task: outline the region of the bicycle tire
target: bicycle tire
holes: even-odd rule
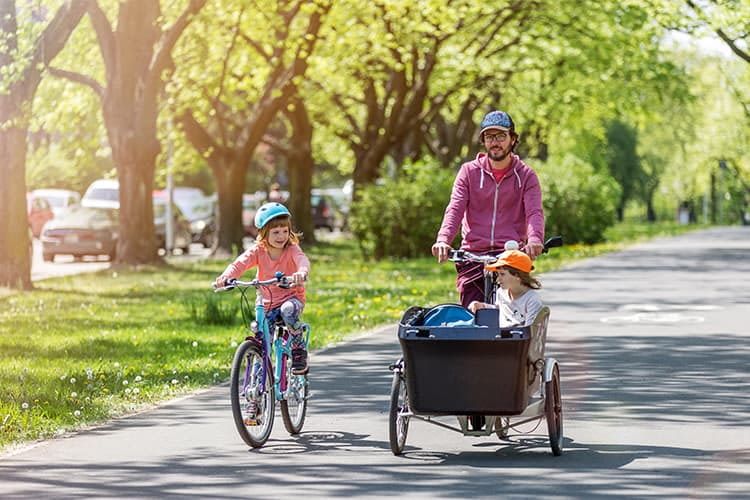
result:
[[[250,372],[257,362],[264,363],[260,346],[253,340],[247,340],[238,346],[232,364],[230,379],[230,395],[232,412],[236,428],[244,442],[254,448],[262,447],[270,436],[272,430],[275,410],[275,397],[273,385],[273,373],[267,366],[265,390],[255,398],[253,393],[257,380],[245,385],[245,375]],[[248,396],[252,397],[261,411],[257,414],[260,425],[247,423],[243,405],[247,405],[249,401]]]
[[[281,362],[283,363],[287,386],[287,391],[285,397],[280,402],[280,410],[283,422],[286,429],[290,435],[296,435],[300,433],[304,425],[306,416],[307,404],[309,393],[309,382],[308,375],[296,375],[292,374],[291,358],[287,355],[281,355]]]
[[[404,450],[408,433],[409,417],[400,415],[402,411],[408,411],[408,395],[405,380],[400,372],[394,371],[391,393],[389,420],[389,440],[392,453],[397,456],[402,454]]]
[[[552,378],[549,382],[545,383],[545,415],[547,422],[550,445],[553,455],[560,456],[563,450],[563,414],[560,383],[559,369],[556,365],[553,371]]]

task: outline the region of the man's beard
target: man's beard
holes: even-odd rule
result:
[[[493,153],[492,150],[488,150],[488,156],[491,160],[496,161],[502,161],[510,154],[511,150],[509,146],[507,149],[505,149],[501,147],[499,152],[497,153]]]

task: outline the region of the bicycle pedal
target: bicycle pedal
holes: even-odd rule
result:
[[[260,425],[260,421],[256,418],[245,417],[243,420],[244,425],[249,426],[256,426]]]

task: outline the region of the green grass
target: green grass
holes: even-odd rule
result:
[[[100,422],[227,379],[234,348],[246,335],[238,315],[239,293],[213,294],[209,285],[225,266],[227,261],[207,261],[198,263],[133,271],[106,271],[37,282],[35,291],[18,293],[0,289],[0,448]],[[398,261],[366,262],[361,259],[353,242],[345,241],[307,249],[313,265],[304,320],[312,325],[312,349],[340,341],[349,335],[382,324],[395,322],[407,307],[457,301],[454,266],[436,264],[433,258]],[[652,226],[646,231],[635,225],[619,228],[610,243],[592,246],[565,246],[538,260],[537,272],[544,273],[566,263],[620,248],[636,237],[684,232],[685,226]]]

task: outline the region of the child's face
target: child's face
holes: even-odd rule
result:
[[[497,277],[496,281],[500,287],[506,290],[515,285],[520,284],[520,278],[511,274],[507,269],[503,268],[499,268],[496,272],[497,272]]]
[[[289,239],[289,227],[284,225],[285,226],[278,226],[270,229],[269,231],[267,240],[269,245],[274,248],[283,249]]]

